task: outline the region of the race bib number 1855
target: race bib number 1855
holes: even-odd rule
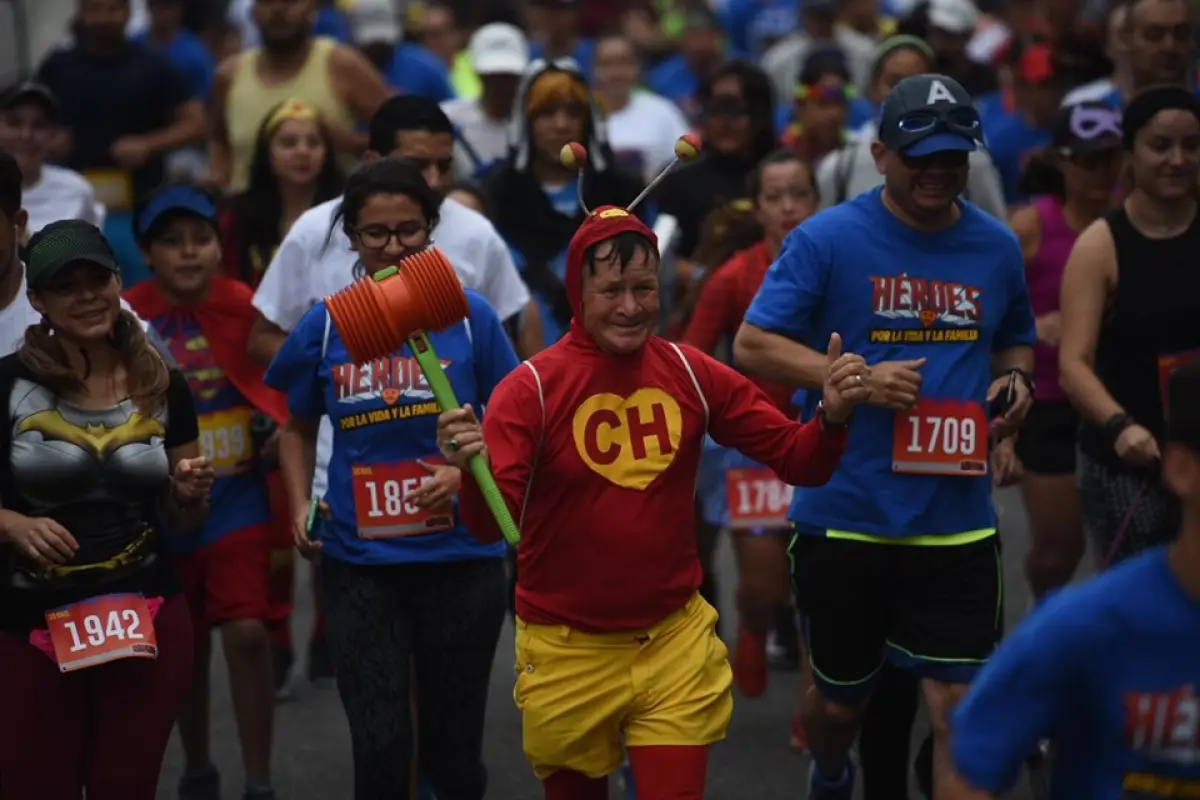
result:
[[[948,400],[919,400],[915,408],[896,412],[893,436],[893,473],[976,476],[987,473],[989,425],[983,405],[975,402]]]
[[[355,507],[359,537],[367,539],[386,538],[438,533],[449,529],[453,523],[452,509],[422,509],[412,502],[408,495],[434,477],[414,461],[396,464],[353,465],[352,470]]]

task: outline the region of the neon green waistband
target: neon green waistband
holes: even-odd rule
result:
[[[931,534],[911,536],[901,538],[889,537],[831,529],[825,531],[826,538],[894,545],[919,546],[958,546],[984,540],[996,534],[996,528],[992,527],[949,534]]]

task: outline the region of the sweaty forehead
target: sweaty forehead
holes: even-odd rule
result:
[[[1134,0],[1127,12],[1129,22],[1138,27],[1144,26],[1175,25],[1187,22],[1189,18],[1188,4],[1183,0]]]

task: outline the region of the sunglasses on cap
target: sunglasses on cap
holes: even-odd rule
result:
[[[798,84],[794,91],[794,99],[801,101],[810,99],[828,103],[845,103],[855,98],[856,94],[853,86],[848,84],[837,86],[826,84]]]
[[[973,107],[956,107],[945,110],[931,109],[910,112],[901,117],[897,124],[899,130],[906,134],[927,134],[939,129],[974,139],[981,139],[981,121],[978,113]]]

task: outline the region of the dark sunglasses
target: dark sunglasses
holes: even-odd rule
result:
[[[743,98],[730,95],[718,95],[711,98],[705,106],[704,115],[709,118],[738,118],[749,115],[749,106]]]

